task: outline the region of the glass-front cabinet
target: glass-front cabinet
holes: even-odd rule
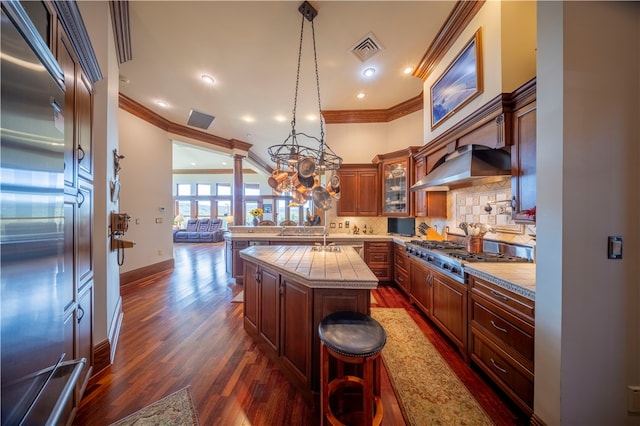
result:
[[[391,161],[382,163],[382,198],[383,204],[382,208],[383,216],[406,216],[410,214],[409,193],[409,162],[406,158],[402,160]]]

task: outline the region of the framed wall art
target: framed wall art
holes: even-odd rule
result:
[[[432,86],[430,90],[431,129],[434,129],[477,96],[483,91],[482,72],[481,28],[474,35],[445,71]]]

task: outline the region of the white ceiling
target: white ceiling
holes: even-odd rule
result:
[[[302,16],[297,10],[302,1],[131,1],[129,7],[133,59],[120,65],[120,74],[129,82],[120,84],[121,93],[175,123],[186,126],[190,110],[194,109],[217,117],[206,132],[228,139],[236,139],[253,144],[252,152],[271,165],[266,152],[268,146],[281,143],[290,134],[296,75],[298,49]],[[417,65],[456,3],[452,1],[312,1],[319,14],[314,21],[319,69],[321,108],[327,110],[386,109],[419,95],[424,87],[421,79],[403,73],[404,67]],[[319,135],[318,104],[313,63],[311,25],[306,20],[296,120],[296,131]],[[212,168],[212,162],[230,161],[229,156],[209,158],[206,167],[198,165],[207,155],[202,148],[190,148],[181,143],[174,148],[174,168]],[[351,52],[352,47],[371,32],[384,49],[363,63]],[[372,78],[366,79],[361,72],[368,67],[375,67],[378,73]],[[215,80],[214,86],[207,86],[200,79],[201,74],[210,74]],[[357,91],[364,91],[367,95],[362,101],[356,98]],[[159,100],[167,101],[170,107],[162,108],[155,103]],[[309,114],[316,116],[314,122],[306,120]],[[283,123],[276,121],[277,116],[284,117]]]

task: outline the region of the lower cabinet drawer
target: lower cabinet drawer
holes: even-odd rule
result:
[[[396,283],[401,289],[405,291],[405,292],[409,290],[409,282],[408,273],[405,271],[401,269],[396,267],[395,272],[395,281]]]
[[[388,268],[384,268],[370,267],[370,269],[378,279],[383,281],[387,281],[391,279]]]
[[[527,413],[532,413],[534,393],[534,377],[532,372],[521,366],[502,349],[484,340],[481,336],[472,332],[471,358]]]
[[[471,320],[478,325],[482,327],[490,334],[494,336],[519,353],[526,359],[532,363],[534,359],[534,327],[510,315],[506,312],[502,312],[503,316],[499,315],[481,302],[474,299],[472,305]],[[518,324],[522,327],[520,328],[513,324]]]

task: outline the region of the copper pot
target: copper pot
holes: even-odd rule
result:
[[[276,169],[268,179],[268,185],[274,189],[277,189],[280,184],[287,180],[288,174],[287,172],[279,172]]]
[[[313,176],[307,177],[300,176],[298,172],[292,176],[292,183],[294,190],[301,192],[307,191],[314,187],[315,181]]]

